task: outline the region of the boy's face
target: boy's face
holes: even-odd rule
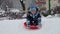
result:
[[[32,10],[31,13],[34,14],[35,14],[35,10]]]

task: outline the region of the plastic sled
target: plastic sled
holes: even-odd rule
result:
[[[40,27],[38,27],[34,25],[30,25],[29,28],[27,28],[27,25],[25,21],[24,26],[25,28],[34,30],[36,29],[40,29],[42,26],[41,24]]]

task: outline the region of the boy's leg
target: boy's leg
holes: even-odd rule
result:
[[[36,20],[34,21],[35,25],[38,25],[38,20]]]
[[[34,24],[33,20],[30,20],[30,25],[34,25]]]
[[[27,25],[30,25],[30,20],[27,20],[26,24],[27,22]]]

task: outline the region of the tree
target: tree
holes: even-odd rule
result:
[[[23,10],[25,10],[25,3],[24,5],[23,0],[20,0],[20,2],[22,6]]]

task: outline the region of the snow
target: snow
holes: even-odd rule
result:
[[[12,9],[9,11],[14,12],[20,12],[20,10],[16,9]]]
[[[58,17],[51,17],[53,18],[46,17],[42,17],[42,28],[37,30],[29,30],[24,28],[23,25],[23,24],[26,20],[27,19],[22,19],[16,20],[18,19],[14,20],[6,20],[0,21],[0,34],[60,34],[60,26],[59,28],[60,24],[60,18]]]
[[[15,9],[13,8],[9,10],[14,13],[24,13],[24,11],[22,9],[18,10],[20,9]]]
[[[0,15],[4,14],[6,12],[4,10],[0,9]]]
[[[26,17],[28,15],[26,14],[25,14],[21,17]]]

